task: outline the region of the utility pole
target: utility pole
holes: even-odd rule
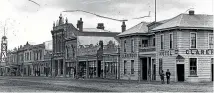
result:
[[[156,21],[156,0],[155,1],[155,23]]]

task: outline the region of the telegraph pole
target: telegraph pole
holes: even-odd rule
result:
[[[155,1],[155,23],[156,21],[156,0]]]

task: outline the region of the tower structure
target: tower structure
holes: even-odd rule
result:
[[[6,62],[7,52],[7,38],[5,34],[5,27],[4,29],[4,36],[2,37],[1,44],[1,48],[0,61],[1,63]]]

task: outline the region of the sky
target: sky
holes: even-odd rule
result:
[[[26,44],[27,40],[31,44],[39,44],[48,41],[52,40],[51,32],[53,25],[59,18],[60,13],[62,13],[63,17],[68,18],[68,22],[73,24],[76,28],[77,21],[81,18],[83,19],[83,28],[96,28],[97,23],[104,23],[105,29],[114,32],[121,32],[121,22],[102,18],[97,17],[93,15],[81,12],[72,12],[66,13],[61,11],[70,10],[83,10],[104,16],[119,19],[129,19],[126,23],[127,29],[143,21],[149,22],[153,22],[155,20],[154,5],[155,0],[32,0],[40,5],[38,5],[28,0],[0,0],[0,36],[4,36],[4,27],[5,29],[6,35],[8,39],[8,49],[12,49],[21,45]],[[157,0],[157,21],[171,18],[181,13],[188,13],[187,10],[194,7],[195,14],[206,14],[213,15],[213,0]],[[150,13],[148,12],[151,11],[150,17],[145,18],[141,19],[132,19],[138,17],[146,16]]]

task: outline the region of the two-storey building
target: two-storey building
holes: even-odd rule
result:
[[[98,51],[101,51],[98,44],[101,39],[107,46],[107,42],[111,40],[118,42],[115,38],[117,38],[116,35],[120,33],[116,32],[110,32],[106,30],[104,30],[104,25],[103,23],[99,23],[97,27],[98,28],[83,28],[83,21],[81,17],[77,22],[77,28],[73,26],[73,24],[72,23],[68,23],[68,19],[65,20],[65,23],[62,16],[60,16],[58,21],[56,25],[54,22],[52,33],[53,39],[53,60],[52,64],[53,70],[52,68],[53,76],[75,77],[74,76],[74,74],[78,75],[82,74],[81,76],[87,77],[88,78],[92,71],[96,71],[94,75],[94,76],[99,77],[103,76],[103,73],[101,76],[101,73],[103,69],[101,69],[102,60],[101,58],[103,57],[97,57],[98,53]],[[88,51],[94,51],[89,53],[92,53],[88,55]],[[86,69],[90,67],[90,71]],[[91,69],[96,69],[97,70],[93,70]],[[92,47],[88,46],[92,45]],[[87,62],[87,67],[86,65]],[[93,63],[94,65],[91,64]]]
[[[168,68],[170,70],[171,74],[171,80],[174,81],[186,81],[193,82],[208,81],[212,81],[213,79],[213,16],[211,15],[199,14],[195,14],[192,10],[187,14],[181,14],[156,27],[152,29],[155,34],[155,37],[157,42],[156,46],[156,50],[157,54],[156,55],[157,77],[159,77],[158,75],[159,71],[163,70],[165,73]]]
[[[120,59],[121,57],[120,64],[120,75],[121,79],[141,80],[156,80],[156,49],[155,47],[156,43],[155,34],[150,31],[150,29],[154,27],[153,23],[143,22],[142,22],[138,24],[125,31],[118,35],[118,36],[120,39],[120,48],[121,46],[120,53]]]
[[[46,76],[50,75],[50,69],[52,53],[52,49],[50,47],[46,47],[49,46],[53,43],[45,42],[41,44],[33,45],[32,45],[27,42],[26,45],[18,47],[17,50],[15,47],[14,50],[8,52],[7,63],[8,68],[9,70],[7,72],[8,75],[27,76]]]

